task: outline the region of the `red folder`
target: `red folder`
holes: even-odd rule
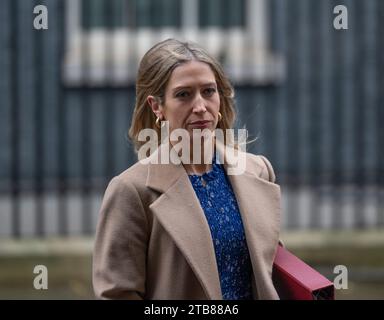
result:
[[[273,281],[280,298],[284,300],[334,300],[334,286],[332,282],[287,250],[279,245],[277,251],[273,267]]]

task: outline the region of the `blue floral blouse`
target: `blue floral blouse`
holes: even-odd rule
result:
[[[228,300],[252,299],[251,278],[252,272],[252,268],[243,226],[241,217],[236,198],[223,166],[215,161],[215,157],[213,158],[212,170],[201,175],[189,175],[190,180],[202,207],[209,225],[214,246],[221,286],[223,299]]]

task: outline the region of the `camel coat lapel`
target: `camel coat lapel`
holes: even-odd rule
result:
[[[186,172],[182,164],[158,164],[150,163],[146,185],[151,188],[162,193],[160,197],[150,205],[150,209],[171,237],[191,267],[209,299],[222,299],[219,276],[216,261],[214,248],[209,227],[205,215]],[[262,166],[249,165],[247,160],[247,165],[244,173],[237,175],[227,175],[236,196],[242,218],[253,269],[253,283],[254,295],[261,299],[277,298],[271,280],[272,265],[278,241],[279,229],[279,217],[280,205],[279,186],[259,178]],[[216,148],[221,158],[226,160],[222,148]],[[224,162],[224,168],[228,173],[228,165]],[[158,157],[160,153],[156,151],[153,157]]]
[[[247,171],[240,175],[229,175],[228,177],[236,196],[243,223],[248,247],[253,269],[253,286],[256,290],[255,295],[260,299],[277,299],[278,297],[271,281],[269,281],[272,277],[272,267],[279,239],[280,225],[280,191],[279,186],[266,181],[259,178],[253,173]]]

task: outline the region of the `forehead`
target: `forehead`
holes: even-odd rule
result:
[[[203,62],[193,60],[182,64],[174,69],[171,75],[167,86],[171,88],[181,86],[188,86],[203,85],[207,83],[215,82],[215,76],[212,70],[209,65]]]

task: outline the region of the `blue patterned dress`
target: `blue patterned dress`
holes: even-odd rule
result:
[[[201,175],[189,175],[190,180],[202,207],[209,225],[214,246],[221,287],[223,299],[228,300],[252,299],[251,278],[252,272],[252,268],[240,212],[238,206],[235,195],[222,165],[216,162],[214,157],[212,166],[212,170]]]

